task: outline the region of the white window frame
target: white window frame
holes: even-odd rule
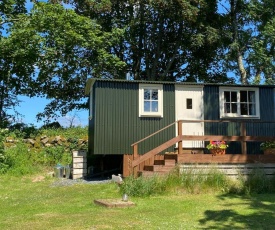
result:
[[[139,84],[139,117],[163,117],[163,85],[159,84]],[[158,111],[156,112],[148,112],[144,111],[144,90],[146,89],[154,89],[158,90]]]
[[[224,87],[220,87],[219,92],[220,111],[220,118],[260,118],[260,114],[259,95],[259,89],[257,88],[244,87],[240,88]],[[240,98],[240,91],[253,91],[255,92],[256,114],[254,115],[241,115]],[[224,92],[226,91],[237,92],[237,113],[224,113],[224,103],[225,101],[224,96]]]

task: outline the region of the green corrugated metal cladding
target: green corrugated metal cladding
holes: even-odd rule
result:
[[[133,152],[131,144],[147,136],[172,123],[175,121],[175,88],[173,84],[168,84],[163,86],[163,118],[159,118],[139,117],[139,83],[135,82],[111,81],[95,81],[93,86],[93,93],[91,109],[92,116],[90,121],[90,125],[89,136],[90,134],[89,146],[92,154],[132,154]],[[171,127],[165,131],[160,133],[139,145],[139,153],[144,153],[170,139],[175,136],[175,127]],[[173,146],[168,150],[173,152]]]

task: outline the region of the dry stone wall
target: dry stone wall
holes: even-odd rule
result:
[[[66,138],[61,136],[59,136],[49,137],[45,135],[41,136],[39,136],[34,138],[30,138],[24,139],[22,141],[27,144],[29,148],[41,148],[58,146],[62,146],[75,149],[87,149],[88,139]],[[7,148],[14,146],[20,141],[12,137],[6,137],[6,140],[4,144]]]

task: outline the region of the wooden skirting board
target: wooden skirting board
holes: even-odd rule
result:
[[[275,176],[275,164],[273,163],[266,164],[260,163],[256,164],[255,163],[251,164],[183,164],[179,165],[180,171],[180,173],[204,174],[206,174],[211,170],[215,169],[220,171],[231,177],[235,177],[235,178],[241,175],[243,176],[247,176],[252,175],[255,173],[263,172],[269,177]]]
[[[275,155],[252,155],[246,154],[248,155],[242,154],[229,154],[212,156],[211,154],[178,154],[177,157],[177,162],[178,164],[185,163],[201,163],[199,164],[206,163],[213,163],[222,164],[229,163],[227,164],[234,163],[241,163],[239,164],[248,163],[275,163]]]

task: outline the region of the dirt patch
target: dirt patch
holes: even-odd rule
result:
[[[43,176],[37,176],[31,181],[34,182],[39,182],[44,180],[46,178]]]
[[[124,201],[117,199],[98,199],[93,201],[95,202],[93,203],[106,207],[111,208],[118,207],[118,208],[134,206],[135,204],[133,202],[129,201]]]

